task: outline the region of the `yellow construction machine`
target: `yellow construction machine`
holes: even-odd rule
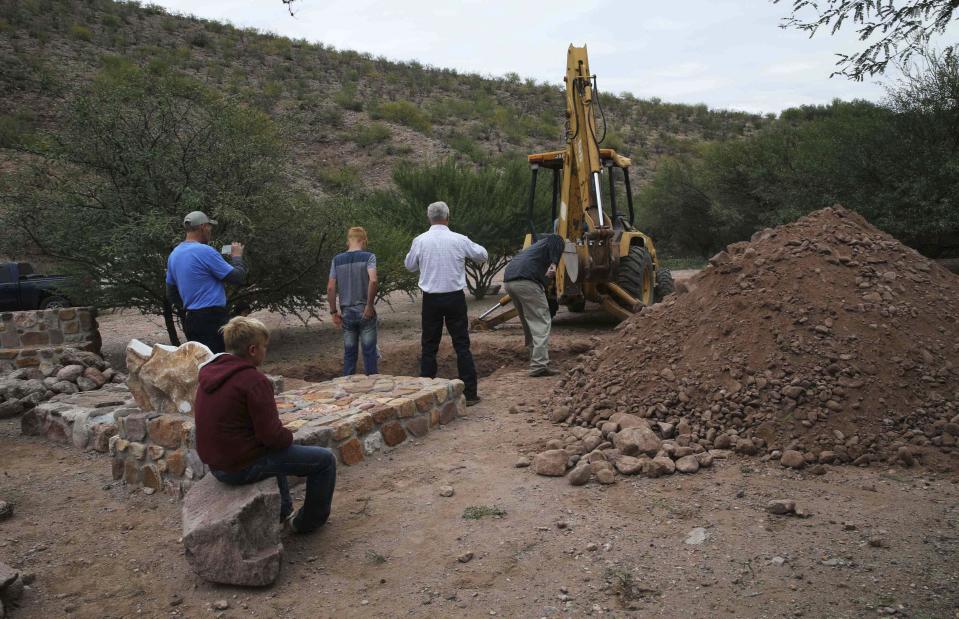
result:
[[[526,248],[546,231],[560,234],[566,240],[566,248],[554,282],[546,293],[552,304],[561,304],[576,312],[584,312],[586,301],[594,302],[618,318],[624,319],[673,292],[671,271],[659,264],[652,239],[634,228],[634,212],[629,175],[630,160],[611,149],[601,147],[606,132],[605,119],[599,99],[596,76],[590,73],[586,47],[571,46],[568,50],[566,77],[566,149],[528,155],[532,175],[528,205],[528,232],[524,244]],[[541,169],[552,170],[552,201],[550,222],[538,232],[533,216],[538,173]],[[510,303],[510,296],[505,296],[472,324],[475,330],[489,329],[516,316],[515,308],[493,316],[496,310]],[[596,106],[604,123],[602,135],[597,136]],[[626,203],[625,214],[617,202],[622,197]]]

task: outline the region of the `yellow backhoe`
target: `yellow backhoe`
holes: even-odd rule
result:
[[[598,303],[602,308],[620,319],[624,319],[674,291],[671,272],[659,264],[652,239],[634,228],[634,211],[629,176],[630,160],[611,149],[600,147],[605,135],[605,118],[599,101],[595,75],[590,73],[586,47],[571,46],[568,51],[565,81],[566,88],[567,146],[562,150],[528,155],[531,174],[528,213],[529,232],[523,245],[527,247],[545,232],[555,232],[566,240],[566,248],[554,282],[546,293],[551,299],[575,312],[583,312],[587,301]],[[533,215],[538,174],[541,169],[552,171],[551,220],[539,232]],[[496,310],[510,303],[510,296],[504,296],[472,324],[475,330],[489,329],[516,316],[515,308],[495,315]],[[604,121],[603,133],[597,137],[595,105]],[[625,198],[626,212],[621,211],[617,200]]]

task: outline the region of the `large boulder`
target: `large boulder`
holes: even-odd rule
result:
[[[265,586],[273,583],[279,574],[283,549],[280,539],[280,497],[276,482],[273,478],[243,486],[232,486],[220,483],[213,475],[207,475],[190,489],[184,500],[182,513],[183,537],[186,557],[198,576],[213,583],[248,586]]]
[[[142,410],[170,414],[193,414],[199,366],[214,356],[209,348],[199,342],[188,342],[178,347],[156,344],[152,348],[134,338],[128,345],[126,351],[127,370],[129,374],[127,383],[134,398]]]
[[[624,455],[635,456],[642,454],[650,456],[654,456],[659,452],[662,442],[656,435],[644,420],[642,424],[632,426],[621,430],[614,436],[613,441],[616,448]]]

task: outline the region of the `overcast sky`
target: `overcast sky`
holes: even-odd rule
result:
[[[617,93],[628,91],[641,98],[658,97],[668,102],[705,103],[711,107],[775,113],[796,105],[828,102],[834,98],[881,100],[884,91],[878,80],[855,82],[840,77],[830,78],[837,51],[855,51],[860,45],[852,28],[833,37],[821,34],[811,40],[806,34],[778,28],[792,1],[775,5],[767,0],[686,0],[681,2],[572,0],[533,2],[518,0],[352,0],[348,1],[300,0],[292,18],[279,0],[151,0],[173,12],[190,14],[304,39],[402,61],[414,59],[429,65],[498,76],[511,72],[559,85],[565,70],[566,46],[588,44],[591,71],[598,75],[600,90]],[[959,28],[955,20],[939,42],[959,40]]]

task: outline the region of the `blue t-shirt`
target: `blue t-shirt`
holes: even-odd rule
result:
[[[183,241],[169,255],[167,266],[166,282],[176,286],[187,310],[195,310],[211,307],[225,307],[227,302],[225,287],[221,281],[233,271],[233,267],[214,248],[202,243],[190,241]]]

